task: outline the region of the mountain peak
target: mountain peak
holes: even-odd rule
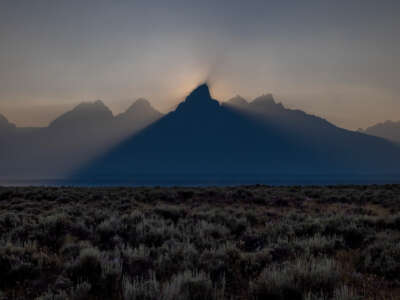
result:
[[[186,109],[191,109],[199,111],[203,110],[207,110],[212,107],[219,107],[219,102],[213,99],[212,99],[209,88],[207,83],[203,83],[196,88],[186,97],[185,101],[179,104],[177,108],[177,112],[183,109],[188,110]]]
[[[193,90],[186,99],[186,101],[194,99],[211,99],[211,95],[209,89],[209,87],[207,83],[203,83]]]
[[[251,102],[254,103],[256,104],[259,103],[267,103],[276,104],[276,103],[272,94],[270,93],[268,94],[263,94],[263,95],[256,98]]]
[[[248,105],[248,101],[239,95],[236,95],[236,96],[230,99],[226,102],[226,104],[235,106],[240,107],[242,107]]]
[[[91,102],[82,102],[76,106],[73,110],[98,110],[109,111],[111,112],[107,106],[105,105],[103,101],[98,99],[98,100]]]
[[[124,112],[115,117],[120,120],[126,119],[124,120],[140,120],[147,121],[151,120],[152,121],[157,119],[161,117],[162,115],[159,111],[154,108],[149,101],[143,98],[139,98]]]
[[[270,111],[272,112],[281,111],[285,109],[283,105],[280,103],[275,102],[274,98],[272,94],[265,94],[261,96],[254,99],[250,104],[252,106],[256,108],[261,109],[265,111]]]
[[[67,112],[60,116],[52,122],[50,124],[51,128],[55,126],[60,127],[79,126],[82,124],[90,123],[92,124],[99,123],[113,119],[113,115],[110,109],[100,100],[97,100],[93,102],[83,102],[78,105],[71,110]]]
[[[139,109],[149,109],[149,108],[153,109],[150,103],[147,99],[142,98],[138,98],[134,103],[132,103],[126,111],[127,112],[128,112]]]

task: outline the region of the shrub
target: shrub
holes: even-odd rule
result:
[[[37,279],[40,279],[41,272],[45,269],[47,269],[55,263],[48,256],[42,255],[37,248],[37,243],[27,242],[29,243],[22,243],[21,245],[10,243],[0,247],[0,287],[7,287],[14,286],[25,281]]]
[[[42,295],[36,298],[36,300],[85,300],[89,298],[90,294],[91,286],[90,284],[86,282],[81,282],[83,283],[79,283],[73,288],[68,291],[63,290],[59,291],[48,291]]]
[[[160,290],[160,286],[153,273],[150,279],[145,280],[138,278],[132,279],[129,277],[125,277],[123,280],[123,300],[159,300]]]
[[[65,235],[66,235],[72,226],[70,221],[67,215],[63,214],[56,214],[45,217],[40,223],[39,226],[38,239],[41,243],[45,245],[54,251],[58,251],[64,242]]]
[[[362,251],[362,252],[359,258],[358,269],[363,272],[366,272],[382,276],[390,280],[400,280],[400,246],[399,241],[379,240],[381,241],[377,241]]]
[[[163,300],[201,300],[216,299],[216,293],[213,288],[212,283],[210,279],[205,273],[199,272],[186,271],[178,274],[172,278],[170,282],[167,283],[162,292]]]
[[[98,241],[102,248],[107,249],[112,249],[114,245],[112,242],[112,238],[115,236],[118,231],[119,225],[119,220],[118,222],[116,218],[111,218],[101,222],[97,227],[96,232],[98,239]]]
[[[250,291],[253,299],[301,299],[309,293],[332,296],[340,282],[339,273],[336,266],[335,261],[327,258],[309,258],[301,258],[292,263],[286,263],[282,265],[274,265],[266,268],[255,282],[251,284]]]
[[[122,249],[121,253],[123,265],[122,267],[125,275],[126,274],[132,278],[143,278],[147,279],[150,274],[153,267],[153,260],[150,256],[150,249],[144,246],[145,245],[141,245],[137,248],[133,248],[129,247]]]
[[[0,188],[0,255],[0,299],[83,299],[94,300],[123,299],[162,300],[165,293],[176,299],[261,299],[325,299],[348,300],[358,299],[357,293],[366,298],[387,299],[397,298],[400,269],[399,231],[400,225],[400,185],[389,186],[271,187],[257,185],[238,187],[176,188],[149,187],[143,188]]]
[[[154,209],[154,212],[158,215],[165,219],[170,220],[175,224],[177,224],[178,220],[186,215],[186,211],[183,210],[183,209],[172,206],[164,206],[162,207],[158,207]]]
[[[82,283],[78,283],[72,290],[70,294],[70,299],[73,300],[85,300],[89,298],[91,287],[90,283],[86,282],[80,282]]]
[[[102,269],[99,250],[96,248],[85,248],[81,250],[81,251],[79,256],[74,263],[67,267],[67,271],[72,281],[76,284],[83,281],[86,281],[93,286],[99,283],[100,279],[101,279]]]
[[[344,242],[341,237],[333,236],[323,236],[319,234],[315,235],[305,239],[295,239],[293,243],[293,248],[299,248],[307,255],[317,256],[320,255],[330,255],[334,254],[338,250],[344,248]]]

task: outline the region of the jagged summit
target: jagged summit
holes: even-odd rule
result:
[[[211,108],[215,108],[219,107],[218,101],[212,99],[209,88],[207,83],[205,83],[200,85],[191,92],[187,97],[184,102],[180,103],[175,111],[190,110],[195,110],[199,111],[203,110],[207,110]]]
[[[133,120],[142,120],[152,122],[157,119],[161,117],[162,115],[159,111],[154,108],[149,101],[143,98],[139,98],[124,112],[116,116],[117,121],[118,120],[128,120],[126,121]]]
[[[109,108],[105,105],[103,101],[98,99],[99,100],[97,100],[93,102],[83,102],[77,105],[73,110],[73,111],[82,110],[95,111],[93,110],[104,111],[109,111],[111,112]]]
[[[281,112],[285,111],[285,107],[281,103],[277,103],[274,98],[272,94],[265,94],[260,96],[249,102],[245,99],[239,95],[235,96],[223,104],[235,107],[242,109],[248,109],[253,110],[256,112]]]
[[[193,90],[186,99],[186,101],[194,101],[200,99],[211,99],[211,96],[208,85],[207,83],[203,83]]]
[[[50,127],[66,127],[76,125],[108,121],[113,119],[113,115],[110,109],[100,100],[97,100],[93,102],[83,102],[78,105],[70,111],[65,113],[50,123]]]
[[[275,100],[272,94],[265,94],[261,96],[254,99],[250,104],[253,108],[261,109],[262,110],[268,110],[272,112],[277,111],[281,111],[285,109],[283,105],[280,103],[275,102]]]
[[[269,114],[274,113],[283,113],[288,111],[285,108],[281,103],[277,103],[274,98],[272,94],[265,94],[260,96],[249,102],[245,99],[239,95],[232,98],[223,104],[225,105],[237,108],[254,112],[259,113],[265,113]]]
[[[139,98],[131,105],[129,107],[123,114],[137,113],[137,112],[141,113],[154,112],[158,112],[153,108],[151,104],[148,100],[143,98]]]
[[[275,100],[272,94],[270,93],[268,94],[264,94],[260,96],[255,98],[252,102],[253,103],[274,103],[275,105]]]
[[[239,95],[236,95],[236,96],[230,99],[226,102],[226,104],[234,106],[236,106],[240,107],[248,105],[248,101],[244,98]]]

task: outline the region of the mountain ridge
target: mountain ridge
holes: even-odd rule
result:
[[[52,121],[47,127],[39,128],[15,128],[12,133],[8,130],[2,137],[2,142],[8,145],[0,150],[0,176],[6,176],[14,178],[26,177],[31,178],[47,178],[62,177],[85,162],[103,153],[122,140],[147,126],[159,118],[162,114],[142,101],[132,104],[123,117],[114,116],[109,108],[100,100],[92,102],[83,102],[77,105],[72,109],[62,114]],[[135,111],[144,106],[148,106],[145,110]]]
[[[396,143],[400,144],[400,121],[395,121],[387,120],[387,121],[373,125],[365,129],[360,129],[357,131],[367,134],[387,139]]]
[[[65,176],[71,179],[128,178],[142,174],[163,174],[169,176],[180,174],[189,182],[196,184],[196,176],[203,176],[213,184],[213,179],[232,175],[239,181],[249,174],[255,174],[250,183],[265,183],[262,178],[266,174],[296,174],[295,178],[307,174],[358,174],[365,173],[378,174],[394,172],[397,166],[400,148],[383,139],[339,128],[322,118],[297,110],[286,109],[281,103],[277,103],[270,93],[248,101],[238,95],[236,101],[219,102],[212,97],[207,84],[202,84],[191,92],[173,111],[164,115],[154,109],[147,100],[138,99],[124,112],[115,116],[102,101],[82,103],[55,119],[52,126],[33,130],[17,130],[5,140],[8,146],[0,149],[1,176],[38,176],[50,178]],[[150,179],[147,184],[158,184]]]
[[[9,121],[4,115],[0,114],[0,129],[9,129],[16,128],[16,125],[10,122]]]
[[[381,139],[339,128],[323,119],[295,110],[289,110],[276,103],[270,94],[257,100],[256,104],[264,103],[266,108],[274,107],[273,114],[253,113],[252,109],[237,109],[223,103],[221,105],[211,96],[207,85],[203,84],[194,90],[177,108],[134,136],[130,137],[101,157],[91,162],[72,175],[78,178],[126,178],[140,174],[166,174],[173,172],[177,174],[186,174],[188,180],[200,174],[212,174],[217,177],[226,174],[244,174],[248,173],[265,174],[292,172],[298,174],[337,173],[366,173],[370,172],[381,173],[395,170],[393,165],[400,166],[393,158],[400,154],[400,149]]]
[[[73,109],[62,114],[50,123],[48,127],[55,127],[78,126],[87,125],[91,123],[102,122],[106,122],[114,118],[114,117],[110,109],[101,101],[101,100],[97,100],[93,102],[83,102],[74,107]]]
[[[139,98],[133,103],[123,112],[115,116],[115,119],[122,121],[125,121],[135,119],[139,119],[144,122],[144,118],[146,115],[146,117],[150,116],[155,119],[156,119],[162,116],[162,113],[155,109],[148,100],[143,98]]]

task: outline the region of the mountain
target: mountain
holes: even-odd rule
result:
[[[166,180],[172,184],[184,181],[194,185],[200,182],[215,183],[221,180],[230,183],[237,181],[241,183],[250,182],[264,182],[268,176],[281,176],[284,184],[289,182],[288,175],[300,182],[304,176],[313,175],[315,179],[326,175],[335,182],[344,175],[348,178],[360,180],[366,174],[372,174],[380,178],[382,174],[398,172],[400,165],[400,149],[386,140],[339,128],[320,118],[295,110],[289,110],[274,101],[272,95],[265,95],[254,100],[246,105],[244,101],[240,101],[243,108],[239,109],[231,104],[220,105],[210,94],[208,86],[204,84],[194,90],[177,108],[148,127],[127,139],[102,156],[79,169],[71,178],[98,180],[123,180],[134,179],[147,184],[157,184]]]
[[[114,117],[110,109],[100,100],[93,102],[85,102],[78,105],[70,111],[65,113],[50,123],[49,128],[52,129],[63,129],[70,131],[75,128],[79,129],[79,134],[88,130],[97,132],[103,136],[107,136],[108,133],[112,134],[114,137],[129,134],[150,124],[162,116],[162,114],[153,108],[149,102],[145,99],[142,98],[137,100],[124,112]]]
[[[113,119],[113,115],[111,111],[100,99],[92,103],[90,102],[85,102],[78,105],[73,109],[69,112],[65,113],[50,123],[49,127],[54,128],[66,128],[88,126],[96,126],[102,123],[109,122]]]
[[[281,112],[285,109],[281,103],[276,103],[272,94],[267,94],[256,98],[250,103],[249,104],[250,108],[261,111],[271,113],[277,113]]]
[[[282,111],[284,108],[281,103],[276,103],[272,94],[265,94],[260,96],[249,102],[244,98],[238,95],[223,103],[223,105],[228,106],[235,108],[253,110],[256,112],[261,112],[274,113]]]
[[[138,98],[124,113],[122,113],[116,116],[117,119],[125,120],[146,121],[150,118],[158,118],[162,116],[160,112],[153,108],[148,100],[142,98]]]
[[[248,101],[244,98],[239,95],[238,95],[223,103],[223,104],[234,107],[238,108],[247,106],[248,105]]]
[[[1,114],[0,115],[0,134],[5,134],[10,132],[16,129],[16,128],[15,124],[11,123]]]
[[[276,126],[282,129],[285,128],[290,131],[300,133],[306,136],[310,136],[314,135],[316,137],[327,133],[320,130],[330,130],[337,131],[338,128],[324,119],[316,116],[305,113],[304,111],[285,108],[282,103],[277,103],[272,94],[265,94],[249,102],[239,96],[239,97],[245,101],[240,100],[238,101],[234,98],[222,104],[222,105],[236,110],[246,114],[270,126]]]
[[[110,109],[101,101],[81,103],[71,110],[63,114],[50,123],[48,127],[32,129],[22,128],[17,128],[14,135],[7,135],[3,142],[8,146],[0,149],[0,177],[25,178],[61,178],[87,161],[101,155],[122,140],[147,126],[159,118],[161,114],[152,107],[148,101],[141,99],[133,104],[126,112],[114,117]],[[5,123],[0,117],[0,128]]]
[[[162,117],[162,114],[151,106],[150,102],[146,99],[140,98],[135,101],[126,111],[120,114],[115,117],[115,124],[116,130],[125,136],[127,134],[131,134],[135,131],[143,128],[147,126]]]
[[[370,127],[369,127],[364,130],[360,129],[359,131],[367,134],[384,138],[392,141],[398,143],[400,143],[400,121],[395,122],[390,120],[383,123],[379,123]]]

